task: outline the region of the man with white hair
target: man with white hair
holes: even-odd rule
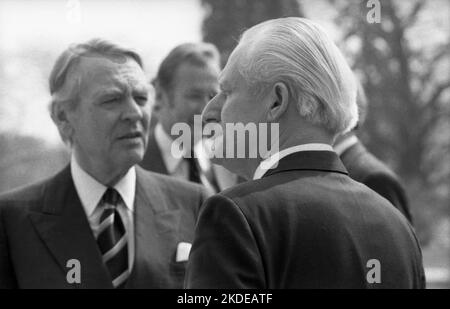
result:
[[[249,181],[215,195],[205,202],[199,216],[185,282],[186,288],[424,288],[424,275],[420,247],[412,229],[405,218],[392,208],[387,201],[371,190],[351,179],[331,146],[336,135],[354,126],[357,120],[356,87],[352,72],[338,48],[314,22],[300,18],[283,18],[264,22],[251,28],[245,32],[220,76],[220,92],[208,104],[203,113],[203,121],[207,124],[217,124],[223,127],[231,123],[279,124],[279,150],[267,158],[260,155],[255,158],[215,158],[214,160],[230,170],[246,177]],[[226,130],[224,134],[225,148],[243,145],[230,145]],[[251,141],[246,141],[245,146],[247,151]]]
[[[59,56],[50,75],[51,115],[62,137],[70,146],[72,155],[70,164],[55,176],[36,184],[0,196],[0,288],[179,288],[183,285],[185,265],[188,257],[198,210],[206,195],[202,187],[146,171],[136,166],[143,158],[147,144],[151,94],[140,57],[137,53],[101,39],[95,39],[69,48]]]

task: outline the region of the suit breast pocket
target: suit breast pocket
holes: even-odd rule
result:
[[[170,269],[171,273],[176,274],[184,275],[185,271],[186,271],[187,261],[182,261],[184,262],[171,262],[170,265]]]
[[[186,270],[187,262],[185,261],[183,262],[171,262],[169,266],[170,268],[170,274],[173,280],[172,281],[174,284],[174,288],[178,289],[183,288],[185,274]]]

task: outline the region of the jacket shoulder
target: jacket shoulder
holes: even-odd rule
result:
[[[24,208],[30,209],[40,207],[41,203],[45,197],[45,193],[49,186],[51,186],[59,182],[61,178],[66,176],[67,168],[51,177],[32,184],[17,188],[0,194],[0,207],[4,210],[7,208],[13,208],[19,211]]]
[[[198,197],[205,198],[211,194],[201,185],[190,182],[177,179],[171,176],[149,171],[144,169],[140,167],[137,167],[137,173],[143,186],[153,186],[157,185],[163,193],[170,194],[174,194],[178,196],[185,197]]]
[[[0,194],[0,204],[7,203],[22,202],[26,202],[35,200],[39,199],[43,197],[44,190],[47,185],[51,180],[51,179],[46,179],[39,182],[35,183],[25,186],[13,189],[9,191]]]

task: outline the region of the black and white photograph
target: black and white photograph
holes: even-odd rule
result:
[[[450,2],[446,0],[0,0],[0,289],[171,289],[169,305],[194,304],[202,307],[217,304],[279,304],[282,298],[275,290],[312,289],[450,289]]]

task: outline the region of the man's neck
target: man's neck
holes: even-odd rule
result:
[[[334,137],[333,135],[324,129],[314,125],[306,123],[302,123],[298,124],[291,121],[289,124],[282,126],[280,124],[279,142],[278,142],[280,151],[294,146],[306,144],[325,144],[332,145]]]
[[[112,168],[108,168],[104,162],[97,164],[88,160],[83,160],[79,154],[74,150],[73,154],[73,158],[77,161],[78,165],[88,174],[100,183],[108,187],[112,187],[118,182],[125,176],[129,169],[129,168],[122,170],[115,170]]]
[[[338,155],[342,155],[345,151],[357,143],[358,143],[358,139],[356,135],[352,132],[348,133],[338,137],[335,142],[333,147],[338,154]]]
[[[351,131],[344,134],[338,135],[335,140],[334,142],[334,146],[336,146],[342,142],[353,136],[355,136],[355,132],[353,131]]]
[[[248,178],[252,180],[257,170],[261,168],[261,163],[263,162],[268,163],[264,160],[272,159],[276,158],[279,153],[290,148],[295,147],[300,145],[313,144],[320,144],[329,145],[331,148],[333,137],[329,134],[324,132],[316,129],[310,129],[306,128],[294,130],[289,130],[286,128],[279,133],[278,147],[274,147],[274,143],[272,143],[272,148],[270,152],[263,158],[258,158],[255,162],[255,164],[248,165],[249,169],[245,175],[250,177]],[[298,132],[298,134],[292,134],[293,131]]]

